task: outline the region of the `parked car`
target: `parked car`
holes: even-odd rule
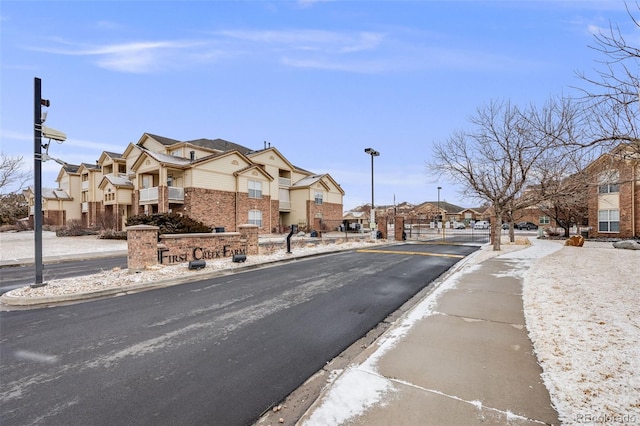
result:
[[[502,225],[502,229],[504,230],[508,230],[509,228],[509,223],[503,223]]]
[[[537,225],[531,222],[521,222],[514,224],[514,229],[524,230],[535,230],[539,229]]]
[[[489,229],[490,227],[490,223],[487,221],[476,221],[474,225],[474,229]]]
[[[455,229],[465,229],[466,226],[465,225],[463,222],[454,222],[452,226],[454,230]]]

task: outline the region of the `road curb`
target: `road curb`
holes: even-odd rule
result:
[[[7,306],[24,307],[56,304],[94,299],[122,294],[122,295],[182,284],[196,280],[208,279],[238,273],[269,266],[296,261],[302,259],[327,255],[354,250],[353,248],[349,248],[340,250],[296,256],[294,255],[290,258],[276,260],[255,264],[238,266],[234,268],[230,268],[179,278],[173,278],[152,282],[134,284],[118,287],[112,287],[94,291],[62,295],[25,297],[11,296],[5,293],[0,296],[0,303]],[[382,247],[400,244],[397,242],[390,242],[392,243],[378,245],[377,247]]]

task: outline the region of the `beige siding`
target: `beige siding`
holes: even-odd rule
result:
[[[619,209],[620,207],[619,197],[619,193],[613,193],[611,194],[600,194],[598,198],[598,209],[601,210]]]
[[[308,199],[309,190],[306,188],[302,189],[292,190],[290,192],[291,202],[290,223],[297,224],[301,222],[306,222],[306,203]]]
[[[268,150],[253,154],[249,155],[249,158],[255,163],[262,164],[271,167],[276,170],[276,175],[273,177],[277,177],[277,170],[279,169],[290,170],[290,166],[277,154],[273,151]]]
[[[191,173],[185,178],[185,187],[191,186],[191,187],[212,189],[235,192],[236,190],[236,179],[233,173],[249,165],[243,158],[236,154],[221,157],[221,158],[199,164],[195,168],[191,169]]]
[[[149,137],[146,137],[144,141],[142,142],[142,146],[147,149],[154,152],[165,152],[166,148],[165,146],[160,143]]]
[[[221,191],[226,191],[235,192],[236,188],[236,179],[232,174],[222,173],[218,171],[209,169],[209,168],[200,167],[197,169],[193,169],[192,174],[191,183],[193,187],[198,188],[215,189]]]
[[[132,190],[130,189],[122,188],[118,188],[116,191],[116,200],[118,204],[124,204],[128,205],[132,204]]]
[[[200,149],[193,147],[183,147],[185,146],[165,151],[169,155],[190,159],[191,157],[191,151],[195,151],[195,159],[200,159],[211,155],[215,152],[208,150]]]

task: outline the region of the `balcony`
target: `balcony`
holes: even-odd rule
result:
[[[81,209],[82,213],[85,213],[89,211],[88,204],[90,203],[86,202],[82,202],[81,205]]]
[[[279,201],[279,211],[291,211],[291,202],[289,201]]]
[[[289,178],[278,177],[279,182],[279,186],[282,187],[287,187],[287,188],[291,186],[291,179]]]
[[[82,181],[81,186],[81,190],[84,191],[88,191],[89,189],[89,181]]]
[[[159,187],[153,187],[151,188],[144,188],[139,190],[139,200],[141,204],[151,204],[158,203],[159,197]],[[168,187],[168,202],[184,202],[184,188],[176,187]]]

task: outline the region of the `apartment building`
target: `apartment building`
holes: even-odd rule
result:
[[[589,187],[588,208],[589,236],[596,237],[627,238],[640,238],[640,151],[637,146],[633,147],[627,144],[622,144],[610,152],[601,156],[587,167],[592,177],[592,183]]]
[[[66,224],[68,220],[80,219],[80,207],[72,194],[79,194],[80,184],[79,166],[69,164],[65,164],[61,168],[56,179],[58,186],[56,189],[44,187],[41,190],[42,200],[43,222],[45,224],[55,226],[61,226]],[[35,190],[33,186],[30,186],[23,191],[23,195],[26,199],[29,207],[29,220],[32,227],[33,225],[33,216],[35,209]]]
[[[222,139],[200,139],[189,141],[182,141],[146,133],[134,144],[129,144],[123,153],[104,152],[94,166],[86,162],[76,167],[77,187],[70,188],[68,193],[71,199],[76,200],[83,224],[88,227],[109,225],[118,230],[124,229],[126,220],[130,215],[161,213],[182,213],[220,230],[235,231],[239,225],[248,223],[258,225],[261,233],[282,232],[291,225],[298,225],[302,229],[312,229],[324,221],[340,221],[342,216],[342,203],[344,192],[338,183],[328,174],[315,174],[293,165],[274,147],[265,145],[263,149],[253,150]]]

